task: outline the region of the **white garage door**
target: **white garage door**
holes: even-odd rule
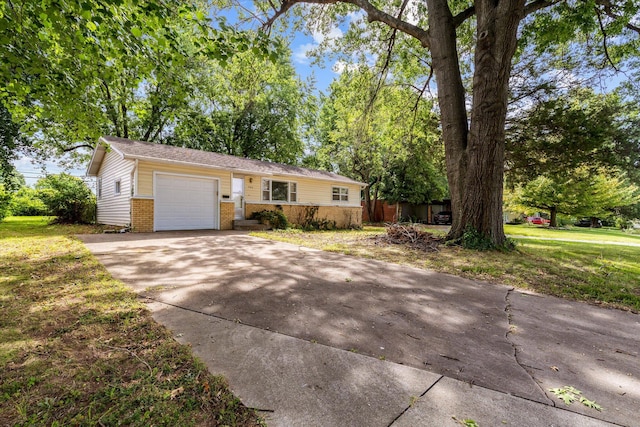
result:
[[[217,210],[216,196],[217,180],[205,178],[165,174],[156,174],[154,212],[154,230],[185,230],[212,229],[216,228]]]

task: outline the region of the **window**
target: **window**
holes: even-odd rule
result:
[[[121,193],[121,180],[119,179],[115,181],[114,190],[114,195],[120,195]]]
[[[292,182],[290,182],[289,185],[289,196],[290,194],[289,201],[292,202],[297,202],[297,184]]]
[[[297,184],[293,182],[268,180],[262,180],[262,201],[268,201],[297,202]]]
[[[332,200],[335,201],[349,202],[348,188],[344,187],[333,187],[332,190]]]
[[[102,178],[98,177],[97,179],[96,186],[96,195],[98,199],[101,199],[102,197]]]

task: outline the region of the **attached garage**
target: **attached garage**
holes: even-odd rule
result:
[[[156,173],[154,178],[155,186],[154,227],[155,231],[174,230],[218,229],[218,202],[217,198],[218,188],[218,179],[203,177],[160,173]]]

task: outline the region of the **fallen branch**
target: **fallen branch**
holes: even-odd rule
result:
[[[387,234],[374,237],[376,244],[386,244],[405,245],[411,248],[422,250],[428,252],[439,251],[438,247],[442,242],[442,238],[421,229],[415,224],[406,225],[398,224],[391,224],[386,227]]]

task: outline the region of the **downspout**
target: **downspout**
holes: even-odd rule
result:
[[[136,197],[138,196],[138,159],[135,159],[134,164],[133,174],[134,178],[133,179],[133,183],[134,189],[133,196]]]
[[[133,198],[138,196],[138,159],[134,159],[134,167],[132,173],[133,178],[131,184],[133,192],[130,196],[130,214],[129,229],[131,230],[132,226],[133,226],[132,222],[133,218]]]

